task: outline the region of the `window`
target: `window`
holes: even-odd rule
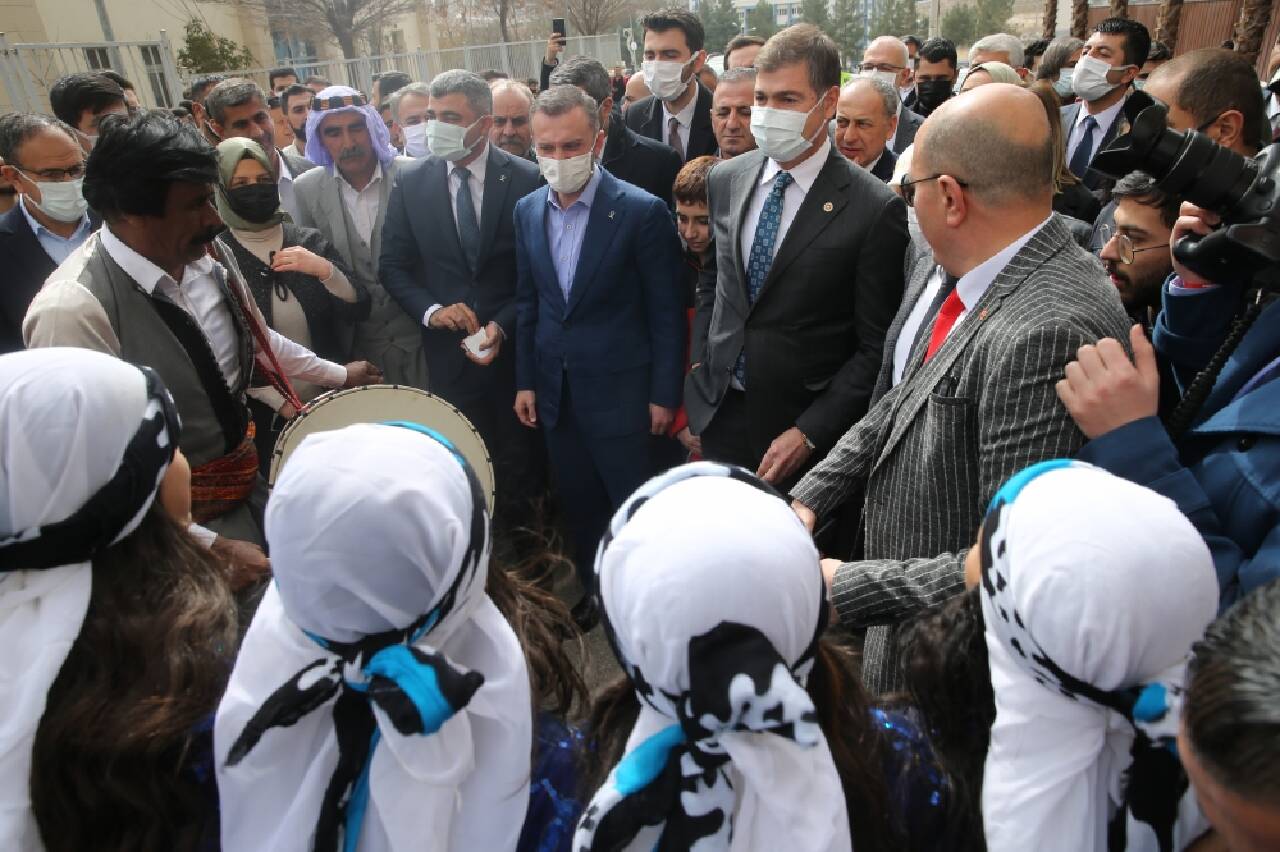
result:
[[[90,48],[84,48],[85,59],[89,70],[96,71],[110,68],[111,65],[108,48],[104,47],[92,47]]]

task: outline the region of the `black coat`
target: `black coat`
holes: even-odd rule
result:
[[[605,147],[600,162],[614,177],[631,184],[663,200],[669,208],[674,209],[672,192],[674,181],[682,165],[679,155],[668,146],[638,134],[625,125],[619,110],[615,108],[610,120]]]
[[[719,149],[711,125],[712,93],[699,82],[696,101],[684,158],[685,162],[704,155],[715,155]],[[663,119],[663,103],[651,95],[631,105],[625,113],[626,125],[640,135],[666,145],[667,131]]]
[[[24,350],[21,327],[26,312],[32,300],[56,266],[39,242],[31,228],[21,207],[17,205],[0,217],[0,267],[3,271],[0,283],[0,354]],[[96,229],[100,224],[99,220],[91,215],[90,220],[91,228]]]

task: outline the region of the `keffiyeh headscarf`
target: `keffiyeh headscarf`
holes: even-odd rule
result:
[[[0,646],[4,652],[0,659],[0,849],[43,849],[31,807],[29,785],[33,744],[48,692],[81,629],[89,605],[93,558],[134,531],[148,512],[178,444],[180,425],[172,399],[155,373],[103,354],[81,349],[57,348],[19,352],[0,357]]]
[[[335,164],[324,145],[318,129],[326,117],[339,113],[352,112],[364,115],[374,153],[384,169],[390,164],[397,154],[391,144],[389,130],[375,107],[366,101],[363,95],[355,89],[347,86],[330,86],[319,93],[314,99],[306,120],[306,158],[333,173]]]
[[[804,850],[808,852],[843,852],[851,848],[846,806],[838,773],[805,687],[828,610],[818,556],[809,534],[777,492],[742,469],[703,461],[677,468],[644,484],[616,513],[598,552],[596,570],[605,631],[642,704],[622,758],[585,810],[574,839],[575,852],[591,850]]]
[[[489,521],[481,488],[473,471],[448,440],[424,427],[406,423],[356,426],[308,436],[284,467],[265,515],[275,577],[246,636],[214,727],[224,848],[240,850],[360,850],[366,852],[420,848],[495,850],[514,848],[527,807],[532,728],[531,696],[524,658],[515,634],[484,592],[490,552]]]
[[[1179,766],[1172,748],[1186,658],[1216,613],[1219,588],[1209,550],[1193,526],[1169,499],[1082,462],[1055,460],[1033,465],[1012,478],[996,495],[983,524],[981,597],[996,709],[984,774],[982,806],[987,845],[991,852],[1034,849],[1050,852],[1105,852],[1110,825],[1113,846],[1128,828],[1128,848],[1172,850],[1179,830],[1194,831],[1195,814],[1180,812]]]

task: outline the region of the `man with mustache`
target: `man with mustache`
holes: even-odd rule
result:
[[[296,84],[287,88],[280,96],[282,110],[294,134],[293,143],[279,151],[292,172],[300,174],[308,170],[309,162],[306,158],[306,119],[310,112],[310,106],[316,94],[313,90],[303,85]]]
[[[1110,279],[1116,287],[1126,311],[1134,321],[1150,329],[1161,307],[1162,285],[1173,270],[1169,244],[1170,234],[1178,216],[1179,198],[1164,195],[1151,176],[1141,172],[1132,172],[1115,185],[1111,197],[1116,203],[1113,226],[1104,226],[1101,236],[1105,240],[1099,256]]]
[[[289,417],[299,406],[288,380],[299,379],[334,388],[379,381],[378,369],[363,361],[343,366],[326,360],[272,330],[263,319],[229,251],[214,238],[224,229],[213,202],[218,170],[215,152],[193,127],[162,116],[146,113],[104,122],[99,140],[85,167],[83,189],[86,200],[105,222],[53,272],[33,301],[22,325],[26,347],[68,346],[95,349],[156,371],[172,394],[183,424],[180,446],[192,466],[192,486],[194,535],[249,571],[237,573],[234,583],[247,585],[269,566],[260,548],[267,487],[261,477],[245,396],[269,397],[272,387],[290,399],[279,411]]]
[[[371,316],[356,325],[351,357],[371,360],[383,368],[388,382],[427,389],[427,370],[422,348],[421,317],[410,317],[382,286],[379,274],[382,229],[393,184],[400,166],[414,161],[397,156],[390,142],[390,134],[377,109],[356,90],[346,86],[331,86],[318,94],[312,104],[305,128],[307,158],[318,166],[300,177],[295,185],[299,210],[298,225],[319,230],[371,295]]]

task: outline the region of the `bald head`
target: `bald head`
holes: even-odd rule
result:
[[[948,174],[969,184],[971,197],[985,205],[1043,205],[1047,216],[1053,192],[1053,151],[1049,125],[1042,104],[1034,93],[1010,84],[992,83],[973,90],[963,97],[947,101],[927,118],[916,136],[913,173],[917,175]]]
[[[868,61],[868,57],[882,55],[890,59],[894,65],[908,66],[909,52],[907,45],[901,40],[892,36],[881,36],[874,39],[869,43],[864,51],[864,61]],[[877,58],[870,61],[879,61]]]

